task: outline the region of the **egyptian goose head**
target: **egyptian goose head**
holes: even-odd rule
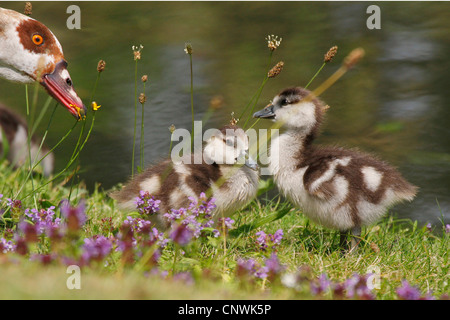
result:
[[[207,163],[215,163],[219,165],[245,165],[254,170],[259,170],[255,160],[250,157],[248,153],[249,147],[249,140],[247,135],[243,129],[234,125],[227,125],[218,130],[215,131],[207,141],[204,150],[204,158]]]
[[[31,83],[38,81],[46,90],[49,94],[63,105],[74,116],[79,119],[85,114],[86,109],[82,101],[74,90],[72,81],[69,73],[67,70],[67,63],[64,57],[61,45],[56,37],[45,25],[34,19],[14,11],[6,9],[0,8],[0,77],[4,78],[11,81],[22,83]]]

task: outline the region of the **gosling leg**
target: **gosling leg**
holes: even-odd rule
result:
[[[361,240],[361,227],[357,226],[351,230],[351,236],[352,236],[350,248],[349,253],[353,253],[356,252],[358,246]]]
[[[352,253],[356,252],[358,246],[361,240],[360,238],[361,232],[361,228],[359,227],[354,227],[354,228],[348,231],[341,231],[340,234],[340,246],[343,253]],[[351,241],[349,244],[348,237],[349,233],[351,236]]]

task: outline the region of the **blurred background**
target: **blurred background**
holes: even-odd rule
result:
[[[147,73],[145,116],[145,163],[149,165],[168,155],[170,140],[169,126],[173,124],[178,128],[191,129],[189,56],[184,52],[185,43],[190,42],[193,48],[194,98],[196,120],[201,120],[211,103],[219,102],[220,106],[203,128],[220,127],[229,121],[231,112],[240,114],[260,85],[265,75],[269,52],[265,38],[271,33],[283,38],[281,45],[274,53],[272,65],[284,60],[284,69],[278,77],[269,80],[262,93],[256,109],[262,108],[282,89],[291,86],[305,86],[321,65],[324,55],[331,46],[338,45],[339,51],[333,62],[329,63],[309,88],[314,89],[338,68],[346,55],[355,47],[363,47],[367,54],[362,61],[322,95],[322,99],[331,106],[318,143],[355,147],[376,154],[398,168],[410,182],[420,187],[420,193],[412,203],[397,206],[392,211],[402,217],[438,225],[450,222],[450,81],[448,76],[450,44],[449,2],[437,2],[185,2],[33,2],[33,17],[48,26],[61,42],[76,91],[88,104],[97,73],[97,63],[101,58],[107,63],[94,98],[103,107],[97,112],[95,125],[91,138],[82,153],[80,177],[91,191],[98,182],[105,191],[121,182],[126,182],[131,174],[131,166],[134,118],[134,67],[132,46],[143,44],[142,57],[138,64],[138,78]],[[0,80],[0,101],[24,115],[26,110],[24,86]],[[53,147],[76,121],[64,108],[58,107],[46,143]],[[55,152],[57,172],[66,166],[78,138],[79,126]],[[377,4],[381,10],[381,30],[370,30],[366,28],[367,6]],[[66,7],[76,3],[81,9],[81,30],[68,30]],[[24,2],[2,2],[0,6],[23,12]],[[41,135],[46,130],[52,106],[38,130]],[[38,105],[43,105],[48,96],[40,89]],[[268,128],[271,123],[260,121],[255,128]],[[136,166],[139,162],[139,138],[136,142]],[[142,90],[142,83],[138,81],[138,95]],[[139,104],[138,135],[140,131],[140,108]]]

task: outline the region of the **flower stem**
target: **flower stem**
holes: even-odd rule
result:
[[[193,153],[194,149],[194,109],[193,90],[193,69],[192,54],[189,54],[190,62],[190,94],[191,106],[192,122],[191,141],[191,150]]]
[[[32,172],[43,160],[45,158],[57,148],[70,134],[78,123],[78,121],[76,121],[74,125],[72,127],[58,142],[55,146],[51,149],[38,161],[34,164],[27,177],[22,185],[19,189],[14,198],[17,199],[20,194],[25,186],[25,185],[32,173]],[[45,137],[46,136],[55,112],[56,110],[57,104],[56,104],[45,133]]]
[[[252,115],[263,89],[269,78],[267,74],[269,70],[272,59],[273,53],[273,51],[270,51],[270,56],[269,54],[268,62],[266,68],[267,71],[263,81],[259,88],[255,94],[245,108],[240,117],[240,118],[243,116],[250,105],[253,101],[253,105],[251,109],[250,113],[245,122],[242,128],[245,129],[246,126]]]
[[[135,108],[134,127],[133,141],[132,154],[132,170],[131,174],[132,178],[134,176],[135,156],[136,133],[137,129],[137,69],[138,61],[136,58],[135,63]]]
[[[144,166],[144,106],[145,102],[144,102],[141,104],[142,108],[141,125],[141,129],[140,148],[140,169],[143,170]],[[145,96],[145,81],[143,84],[143,92]]]
[[[308,87],[313,81],[321,71],[324,67],[326,64],[326,63],[325,61],[316,73],[308,83],[305,87],[305,89],[308,88]]]
[[[174,256],[172,268],[172,275],[176,274],[175,273],[175,269],[178,253],[179,249],[177,244],[175,244]]]
[[[50,180],[48,181],[44,184],[40,186],[31,193],[27,194],[25,198],[29,196],[31,194],[41,189],[55,180],[68,170],[68,169],[78,157],[80,153],[83,149],[89,138],[93,128],[95,121],[95,112],[97,111],[94,111],[93,116],[91,123],[91,125],[85,139],[81,145],[79,149],[73,158],[72,157],[66,166],[63,170],[62,170]],[[70,133],[73,129],[73,128],[68,132]]]
[[[32,168],[31,144],[31,135],[32,127],[30,110],[29,99],[28,89],[28,85],[25,85],[26,108],[27,118],[27,146],[28,150],[29,168],[29,174],[27,177],[31,178],[31,183],[32,189],[34,192],[34,182]],[[37,200],[34,194],[34,201],[35,207],[37,210]]]

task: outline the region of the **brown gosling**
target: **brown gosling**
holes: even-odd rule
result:
[[[322,226],[341,231],[341,246],[346,241],[348,232],[352,234],[352,251],[359,242],[361,227],[373,224],[383,216],[389,207],[403,201],[412,201],[419,189],[405,180],[398,171],[386,163],[370,155],[354,150],[350,150],[338,147],[327,147],[314,145],[313,142],[318,134],[326,108],[323,102],[312,96],[311,92],[300,87],[285,89],[273,99],[272,103],[254,114],[255,118],[273,119],[287,130],[272,141],[269,169],[279,189],[296,206],[300,208],[307,217]]]
[[[156,199],[161,201],[159,213],[150,219],[160,228],[166,229],[169,225],[162,215],[172,209],[187,208],[190,202],[188,198],[193,196],[197,201],[200,194],[205,193],[208,198],[214,198],[216,207],[212,213],[215,219],[228,216],[249,203],[257,194],[259,176],[256,164],[248,155],[248,138],[244,130],[235,125],[227,125],[214,133],[207,141],[200,156],[195,153],[179,161],[165,160],[154,166],[148,168],[143,172],[131,179],[122,190],[112,193],[111,197],[116,199],[121,210],[136,210],[136,199],[142,191],[146,191]],[[195,158],[201,158],[201,163],[194,163]]]

